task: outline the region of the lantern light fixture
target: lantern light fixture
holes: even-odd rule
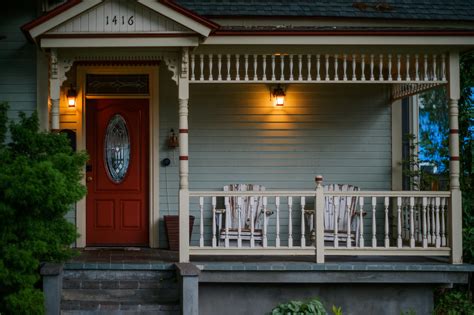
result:
[[[282,107],[284,106],[285,96],[286,95],[284,90],[280,85],[276,85],[278,86],[274,88],[271,93],[272,96],[275,100],[275,106],[278,107]]]
[[[76,105],[76,100],[77,94],[76,90],[71,83],[70,87],[67,92],[68,107],[70,108],[74,108]]]

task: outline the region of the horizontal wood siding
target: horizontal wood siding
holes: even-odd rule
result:
[[[20,28],[24,24],[34,19],[36,15],[36,9],[33,1],[23,0],[16,1],[7,1],[0,22],[0,37],[5,36],[0,42],[0,102],[5,101],[9,102],[10,110],[8,114],[10,119],[17,120],[20,111],[30,114],[36,109],[36,49],[34,44],[28,42]]]
[[[268,86],[255,84],[235,85],[209,85],[191,85],[189,105],[189,138],[190,188],[196,190],[220,190],[225,185],[231,183],[252,183],[264,185],[268,189],[315,189],[314,177],[318,174],[323,175],[325,183],[345,183],[358,186],[364,190],[390,190],[391,176],[391,121],[387,87],[363,85],[288,85],[284,109],[277,109],[272,106]],[[177,88],[166,77],[160,76],[160,115],[161,159],[168,157],[172,160],[171,166],[160,169],[160,215],[177,214],[178,204],[178,150],[167,150],[166,139],[171,128],[178,129]],[[211,230],[210,204],[206,204],[205,224],[207,231]],[[294,204],[293,223],[300,222],[299,201]],[[365,233],[371,234],[371,213],[364,219]],[[198,240],[199,221],[197,216],[193,233],[193,243]],[[199,216],[197,199],[192,200],[191,211],[193,215]],[[283,212],[281,217],[283,226],[288,216]],[[376,220],[383,225],[383,217],[379,216]],[[270,225],[274,224],[275,218],[271,217]],[[371,200],[365,200],[368,207]],[[268,233],[275,231],[273,226]],[[312,200],[306,202],[311,206]],[[282,228],[281,234],[287,230]]]

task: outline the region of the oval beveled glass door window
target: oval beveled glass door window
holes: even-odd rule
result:
[[[127,125],[125,119],[119,114],[115,114],[110,120],[107,126],[105,137],[104,146],[105,154],[104,154],[106,169],[112,181],[119,184],[124,178],[126,176],[130,160],[130,140]]]

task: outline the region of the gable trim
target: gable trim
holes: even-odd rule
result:
[[[180,6],[173,2],[166,0],[137,0],[137,2],[151,9],[196,32],[206,37],[208,37],[211,32],[219,27],[218,25],[186,9]]]
[[[70,0],[59,6],[48,13],[22,26],[21,29],[29,40],[35,41],[37,37],[90,9],[104,1],[102,0]],[[180,6],[168,0],[136,0],[140,4],[184,26],[199,34],[207,37],[211,32],[219,27],[218,25]]]

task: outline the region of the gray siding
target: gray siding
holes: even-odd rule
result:
[[[283,110],[273,108],[269,100],[269,87],[265,85],[250,84],[244,85],[196,85],[191,85],[189,122],[190,150],[190,189],[220,190],[225,185],[231,183],[259,183],[270,189],[314,189],[314,177],[318,174],[324,175],[325,183],[346,183],[356,185],[365,190],[389,190],[391,181],[391,121],[387,89],[379,85],[288,85],[286,103]],[[176,214],[178,207],[178,150],[172,151],[165,149],[165,142],[170,128],[178,129],[176,87],[161,75],[160,98],[160,135],[163,149],[159,158],[169,157],[173,161],[171,166],[161,169],[160,180],[160,214]],[[370,212],[365,219],[365,233],[370,233]],[[198,216],[197,200],[193,200],[191,210],[193,215]],[[198,239],[199,220],[194,225],[193,241]],[[211,217],[207,216],[205,223],[210,230]],[[294,220],[299,220],[299,214],[296,210]]]
[[[34,44],[28,42],[20,28],[24,24],[34,19],[36,15],[36,11],[35,2],[24,0],[8,1],[2,15],[2,19],[0,19],[0,36],[6,36],[0,42],[0,101],[6,101],[10,104],[9,118],[16,119],[20,110],[30,115],[36,108],[36,49]]]

